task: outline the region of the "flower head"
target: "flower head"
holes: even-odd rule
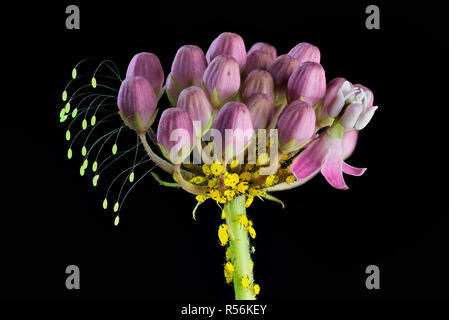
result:
[[[302,101],[294,101],[284,109],[279,118],[277,124],[279,139],[279,147],[282,153],[287,153],[298,150],[300,148],[314,135],[316,118],[314,109],[306,102]]]
[[[157,98],[150,84],[144,77],[138,76],[133,76],[125,79],[120,86],[117,103],[120,111],[120,114],[123,120],[128,127],[138,132],[144,132],[148,130],[155,119],[157,104]]]
[[[173,61],[170,74],[167,80],[167,89],[172,97],[174,104],[176,104],[176,98],[183,89],[192,86],[201,86],[202,77],[207,66],[206,58],[201,48],[193,45],[185,45],[178,50]]]
[[[126,78],[137,76],[141,76],[145,78],[149,83],[153,89],[155,94],[159,98],[162,93],[162,88],[164,81],[164,74],[159,58],[155,54],[146,52],[142,52],[135,55],[132,59],[128,66],[126,74]]]
[[[251,115],[253,126],[255,130],[260,129],[265,129],[270,122],[273,114],[273,98],[265,94],[260,93],[258,94],[254,94],[248,99],[246,103]]]
[[[308,102],[312,106],[313,106],[324,97],[326,89],[325,71],[319,63],[313,62],[304,62],[294,70],[288,81],[288,89],[289,101],[293,101],[299,99]]]
[[[301,42],[294,47],[289,51],[288,55],[291,56],[296,59],[301,63],[309,61],[313,62],[320,63],[320,53],[319,49],[315,46],[309,43],[305,42]]]
[[[228,102],[219,111],[214,121],[212,128],[218,131],[221,135],[221,141],[213,141],[217,149],[222,150],[223,158],[226,161],[240,154],[246,147],[254,135],[254,131],[250,112],[248,108],[245,104],[237,102]]]
[[[197,121],[200,123],[200,127],[197,128],[194,126],[196,136],[201,137],[204,133],[207,130],[211,127],[213,118],[212,119],[213,110],[212,106],[209,101],[206,95],[202,89],[198,87],[193,86],[184,89],[179,96],[177,103],[177,107],[182,109],[186,111],[192,121]]]
[[[266,70],[269,66],[273,60],[272,54],[269,52],[264,51],[260,50],[256,50],[248,54],[246,62],[242,70],[242,76],[244,80],[248,75],[250,73],[254,70]]]
[[[229,32],[224,32],[217,37],[211,44],[206,54],[207,63],[211,63],[215,57],[222,55],[228,55],[233,57],[237,62],[240,69],[245,64],[246,60],[246,50],[244,42],[242,38],[237,34]]]
[[[236,60],[230,56],[217,56],[208,66],[203,75],[203,85],[207,92],[214,107],[218,108],[223,105],[224,102],[235,94],[236,94],[240,86],[240,71]]]
[[[248,56],[254,52],[256,51],[260,51],[265,52],[269,54],[271,58],[271,60],[274,60],[277,56],[277,51],[275,47],[267,43],[261,42],[257,42],[248,50],[247,54]]]
[[[253,70],[248,76],[241,88],[241,94],[244,100],[246,100],[254,94],[262,93],[267,95],[272,98],[274,97],[274,82],[271,74],[266,71],[262,70]]]
[[[190,154],[193,144],[193,138],[194,134],[192,121],[189,116],[188,113],[180,108],[167,108],[161,115],[157,132],[157,141],[164,156],[173,163],[178,164],[185,160]]]

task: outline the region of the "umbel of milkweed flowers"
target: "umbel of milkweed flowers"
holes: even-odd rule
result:
[[[336,78],[326,83],[325,67],[320,64],[321,53],[317,46],[305,42],[299,43],[286,53],[278,53],[275,47],[265,42],[257,42],[247,51],[243,37],[227,31],[213,40],[206,52],[194,45],[182,45],[176,53],[166,79],[159,58],[153,53],[143,52],[135,55],[128,66],[125,79],[121,79],[119,69],[109,60],[101,61],[89,76],[90,84],[72,88],[86,78],[77,75],[88,60],[78,63],[72,71],[72,79],[64,89],[62,96],[63,104],[59,114],[61,123],[72,119],[66,131],[66,140],[70,143],[67,153],[69,159],[73,159],[73,148],[80,142],[82,158],[79,175],[87,176],[89,164],[93,174],[92,183],[96,187],[101,173],[118,167],[118,159],[131,159],[130,167],[121,169],[109,186],[103,201],[103,209],[109,209],[108,201],[114,199],[115,224],[119,224],[119,215],[126,197],[135,185],[150,173],[161,186],[181,188],[190,193],[196,203],[192,214],[195,219],[198,207],[206,201],[213,201],[221,208],[217,211],[222,219],[217,232],[218,244],[225,247],[223,273],[225,282],[233,285],[236,299],[255,299],[262,291],[254,276],[254,251],[250,249],[250,240],[256,237],[255,225],[247,210],[257,198],[275,201],[283,206],[282,201],[273,196],[273,192],[296,188],[320,173],[332,187],[342,190],[348,189],[342,173],[360,177],[366,168],[356,168],[346,163],[346,159],[354,152],[360,131],[371,121],[376,110],[373,92],[362,84],[354,84],[343,78]],[[128,132],[137,142],[126,149],[123,136]],[[158,166],[173,181],[165,181],[152,171]],[[104,123],[116,125],[111,132],[98,133]],[[120,179],[124,180],[114,196],[114,183]],[[165,92],[171,107],[160,98]],[[159,108],[162,112],[158,123],[154,124]],[[145,170],[138,171],[150,162],[155,163]],[[78,132],[72,136],[71,131],[81,124]],[[105,70],[110,73],[103,76],[99,70]],[[112,150],[112,154],[105,154],[105,150]]]

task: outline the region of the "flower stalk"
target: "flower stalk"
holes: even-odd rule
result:
[[[247,228],[243,225],[241,216],[246,214],[245,202],[246,198],[245,196],[240,196],[235,198],[232,201],[225,204],[224,209],[230,237],[229,243],[231,251],[231,259],[234,271],[233,278],[233,284],[235,292],[235,300],[256,300],[256,295],[254,291],[254,280],[251,256],[249,243],[248,232]]]

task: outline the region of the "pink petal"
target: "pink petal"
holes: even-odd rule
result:
[[[343,172],[350,175],[357,176],[361,176],[366,170],[366,168],[359,168],[351,166],[344,162],[343,161],[342,168]]]
[[[348,188],[343,178],[342,167],[342,151],[341,140],[336,139],[333,143],[321,169],[321,172],[328,182],[335,188],[343,190],[349,189]]]
[[[312,142],[301,152],[299,156],[295,159],[290,168],[290,172],[294,174],[297,179],[303,179],[311,175],[318,170],[319,170],[323,163],[329,150],[330,144],[332,140],[327,134],[323,133],[318,139]]]

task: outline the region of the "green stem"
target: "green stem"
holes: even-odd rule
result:
[[[241,214],[246,215],[245,202],[245,196],[239,196],[232,201],[225,204],[224,208],[226,216],[226,221],[228,226],[230,238],[230,245],[232,257],[232,263],[234,267],[234,279],[233,283],[235,292],[235,300],[255,300],[256,298],[253,288],[254,280],[251,264],[251,256],[249,246],[248,232],[245,227],[241,224]],[[245,289],[242,284],[242,277],[248,277],[248,285]]]

